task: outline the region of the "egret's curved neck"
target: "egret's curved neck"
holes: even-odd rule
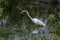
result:
[[[32,19],[32,18],[29,14],[29,12],[25,10],[24,12],[26,12],[29,18]]]

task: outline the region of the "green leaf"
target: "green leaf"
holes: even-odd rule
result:
[[[60,11],[58,14],[60,18]]]
[[[54,14],[50,14],[49,17],[51,19],[52,19],[56,16]]]
[[[3,8],[0,8],[0,16],[2,16],[3,10]]]

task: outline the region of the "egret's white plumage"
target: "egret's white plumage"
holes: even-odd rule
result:
[[[31,21],[37,25],[46,26],[46,24],[42,21],[36,18],[32,18],[29,14],[30,13],[26,10],[24,10],[20,12],[22,13],[26,12],[28,16],[31,20]]]

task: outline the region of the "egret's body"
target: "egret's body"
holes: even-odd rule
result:
[[[26,10],[24,10],[20,12],[22,13],[26,12],[28,16],[31,20],[31,21],[37,25],[46,26],[46,24],[40,20],[36,18],[32,18],[29,14],[30,13]]]

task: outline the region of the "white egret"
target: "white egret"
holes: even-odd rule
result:
[[[46,26],[46,24],[42,21],[36,18],[32,18],[29,14],[30,13],[26,10],[22,10],[24,11],[21,11],[21,13],[25,13],[23,12],[27,13],[28,17],[32,20],[31,21],[37,25]]]

